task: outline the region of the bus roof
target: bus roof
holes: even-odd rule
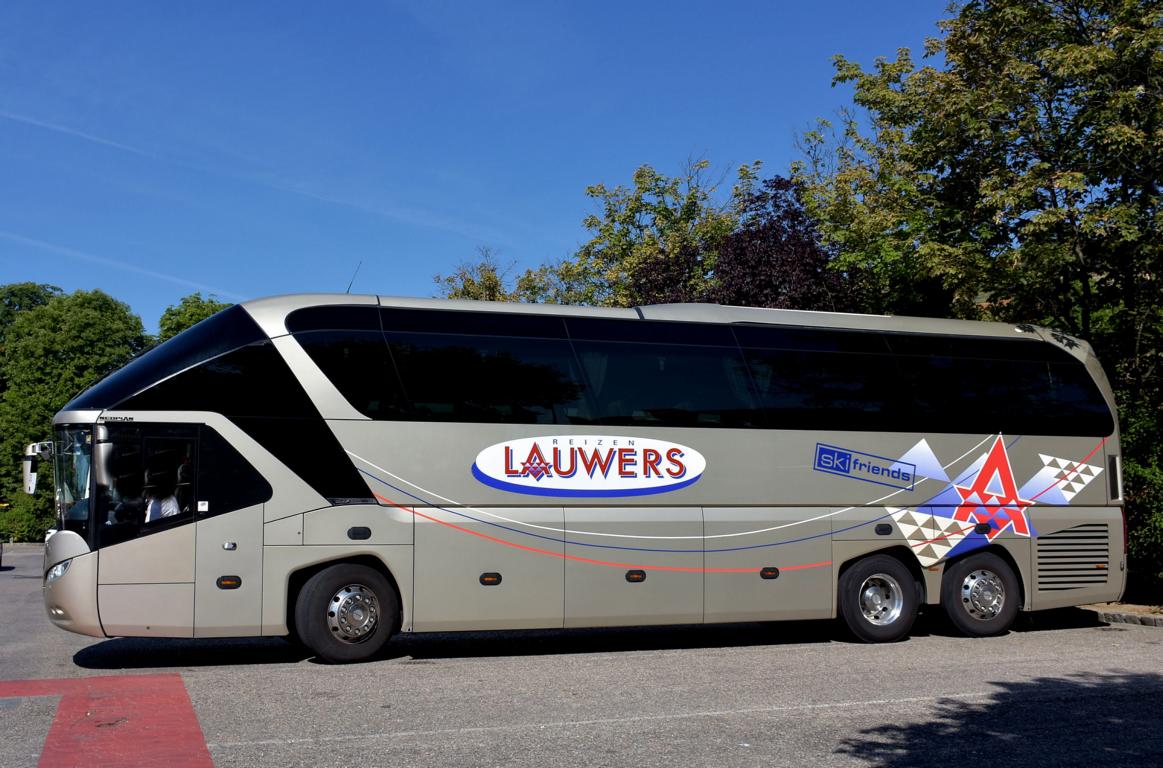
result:
[[[575,317],[596,317],[732,324],[763,324],[991,337],[1012,337],[1016,334],[1031,333],[1047,341],[1051,341],[1051,331],[1026,324],[883,315],[743,307],[698,303],[664,304],[625,308],[587,307],[548,304],[514,303],[469,300],[321,293],[317,294],[287,294],[248,301],[241,303],[269,336],[273,337],[288,334],[284,319],[292,311],[306,307],[330,305],[367,305],[398,308],[505,313]],[[1086,356],[1086,345],[1054,332],[1053,339],[1081,359]]]

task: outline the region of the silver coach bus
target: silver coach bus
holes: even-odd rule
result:
[[[908,634],[920,605],[940,605],[960,632],[977,637],[1005,632],[1018,612],[1118,599],[1126,582],[1118,430],[1110,386],[1087,343],[1031,326],[694,305],[604,309],[334,295],[299,295],[258,300],[231,307],[150,351],[80,395],[56,415],[53,442],[30,447],[26,471],[52,456],[60,528],[46,543],[44,598],[50,620],[62,629],[99,637],[295,636],[326,661],[356,661],[373,656],[394,633],[840,618],[861,641],[894,641]]]

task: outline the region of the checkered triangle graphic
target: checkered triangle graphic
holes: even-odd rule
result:
[[[1094,480],[1103,471],[1102,467],[1051,456],[1039,453],[1043,466],[1053,471],[1053,478],[1057,483],[1064,498],[1069,502],[1084,488]]]
[[[934,565],[945,557],[968,533],[965,523],[952,518],[940,517],[914,510],[886,507],[903,536],[923,567]]]

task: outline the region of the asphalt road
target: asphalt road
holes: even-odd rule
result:
[[[40,552],[9,549],[0,576],[0,680],[135,675],[181,675],[210,757],[218,766],[573,766],[1023,765],[1028,766],[1163,765],[1163,628],[1099,625],[1090,613],[1076,609],[1033,616],[1005,637],[975,640],[952,636],[940,620],[923,616],[910,641],[873,647],[846,641],[829,622],[654,629],[425,635],[394,639],[379,662],[341,667],[322,665],[282,640],[185,641],[93,640],[55,630],[44,616],[40,600]],[[37,765],[60,699],[51,696],[0,697],[0,767]]]

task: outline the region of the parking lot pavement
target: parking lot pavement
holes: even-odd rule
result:
[[[339,667],[317,664],[298,648],[278,639],[208,641],[81,638],[51,628],[40,605],[39,553],[8,550],[0,577],[0,678],[7,680],[98,678],[90,686],[127,676],[147,675],[182,681],[209,757],[216,766],[491,765],[781,766],[982,764],[1031,766],[1162,765],[1163,757],[1163,629],[1104,625],[1081,609],[1036,616],[1005,637],[977,640],[949,636],[940,620],[924,617],[907,643],[871,646],[846,642],[831,623],[413,636],[394,639],[379,662]],[[49,727],[58,699],[48,696],[0,697],[0,766],[35,765],[55,737]],[[114,731],[145,727],[132,716],[107,727]],[[100,705],[131,707],[112,696]]]

